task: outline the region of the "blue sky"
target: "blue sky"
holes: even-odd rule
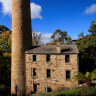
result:
[[[65,30],[67,31],[69,36],[70,36],[74,39],[76,39],[78,34],[82,32],[84,32],[84,35],[88,34],[88,30],[90,26],[92,20],[96,20],[96,0],[31,0],[31,13],[32,27],[35,32],[42,32],[42,41],[45,43],[49,41],[50,41],[50,37],[53,32],[57,29]],[[12,6],[11,8],[12,1],[10,0],[0,0],[0,25],[4,25],[11,29],[12,23],[12,19],[11,21],[12,15]]]

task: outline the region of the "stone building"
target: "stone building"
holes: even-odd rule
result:
[[[35,92],[33,93],[40,92],[46,92],[50,91],[55,90],[61,87],[70,87],[75,86],[79,83],[77,82],[71,82],[73,81],[72,77],[74,76],[74,72],[78,71],[78,49],[76,45],[65,45],[59,46],[61,45],[55,46],[46,46],[48,45],[42,46],[37,46],[39,47],[32,46],[32,42],[31,25],[31,21],[30,4],[30,0],[12,0],[12,46],[11,53],[12,51],[11,57],[12,55],[11,64],[11,95],[17,94],[15,95],[20,96],[25,92],[25,91],[29,93],[30,92]],[[27,49],[32,48],[29,50]]]
[[[25,70],[26,76],[26,91],[27,93],[32,92],[36,93],[41,92],[45,92],[57,90],[58,88],[65,87],[73,87],[78,85],[78,81],[74,82],[73,77],[75,72],[78,72],[78,49],[76,45],[44,45],[45,46],[31,47],[33,48],[25,52],[26,62]]]

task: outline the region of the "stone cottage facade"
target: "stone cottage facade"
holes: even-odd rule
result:
[[[25,65],[26,81],[25,79],[26,91],[27,93],[31,92],[35,93],[42,92],[47,92],[57,90],[58,88],[65,87],[69,87],[67,88],[73,87],[78,85],[78,81],[74,82],[73,77],[75,72],[78,72],[78,58],[79,60],[78,53],[78,49],[76,45],[45,45],[43,46],[35,46],[31,49],[25,52],[26,63]]]

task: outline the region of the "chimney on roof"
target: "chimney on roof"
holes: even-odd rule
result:
[[[56,52],[59,53],[61,53],[61,48],[60,44],[57,44],[56,48]]]

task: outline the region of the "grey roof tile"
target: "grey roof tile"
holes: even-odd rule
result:
[[[68,54],[75,53],[79,53],[77,46],[78,45],[60,45],[61,49],[61,53],[57,53],[56,50],[56,46],[58,45],[44,45],[42,46],[32,46],[32,48],[31,49],[26,51],[25,53],[34,54],[65,54],[70,53]]]

